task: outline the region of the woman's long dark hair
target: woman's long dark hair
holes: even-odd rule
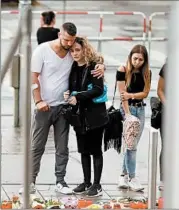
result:
[[[134,53],[138,53],[143,55],[144,59],[144,63],[143,64],[140,68],[140,71],[141,69],[145,84],[144,91],[149,91],[150,89],[150,75],[149,64],[148,53],[146,47],[142,45],[135,45],[131,51],[128,57],[126,68],[126,86],[129,87],[131,82],[132,74],[134,69],[132,63],[132,56]]]

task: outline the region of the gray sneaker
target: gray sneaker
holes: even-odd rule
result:
[[[31,183],[29,189],[30,187],[29,191],[30,189],[30,194],[35,194],[36,191],[36,187],[34,183]],[[20,187],[19,194],[23,194],[24,192],[24,187],[22,187],[21,189]]]

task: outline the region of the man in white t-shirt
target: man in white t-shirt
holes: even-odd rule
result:
[[[45,150],[45,146],[47,141],[50,127],[53,125],[54,129],[54,139],[56,152],[55,153],[55,168],[56,182],[55,191],[65,194],[72,194],[72,189],[67,184],[64,179],[69,156],[68,146],[69,130],[69,124],[61,113],[64,102],[65,104],[63,94],[68,88],[68,82],[73,60],[70,54],[69,50],[72,46],[75,40],[77,31],[76,26],[72,23],[67,22],[63,24],[59,34],[59,38],[53,41],[47,42],[40,45],[34,50],[31,63],[32,75],[32,87],[34,100],[36,107],[34,111],[34,115],[32,127],[32,182],[30,188],[31,193],[35,193],[36,189],[35,185],[36,179],[40,169],[40,164],[42,156]],[[104,73],[104,65],[98,64],[94,71],[95,73],[94,77]],[[22,188],[19,193],[23,193],[23,188]]]

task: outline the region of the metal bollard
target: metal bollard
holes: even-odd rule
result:
[[[148,208],[151,209],[155,209],[156,207],[156,187],[157,169],[157,157],[158,139],[158,131],[157,131],[153,129],[151,131],[150,129],[149,146],[149,161],[148,159],[149,165],[148,183]]]
[[[11,85],[14,89],[14,127],[19,127],[19,107],[20,109],[19,105],[20,101],[19,98],[20,92],[19,94],[20,84],[20,57],[17,53],[17,55],[14,55],[12,63],[11,78]]]
[[[100,28],[99,26],[99,38],[103,37],[102,36],[103,28],[103,14],[100,14],[100,17],[99,22],[100,20],[99,24]],[[102,51],[102,40],[99,39],[98,42],[97,51],[101,53]]]
[[[24,90],[21,96],[23,104],[22,109],[22,137],[24,141],[24,187],[23,200],[24,198],[23,207],[25,209],[30,209],[29,187],[30,186],[31,178],[31,137],[30,133],[31,119],[31,73],[30,69],[31,69],[30,65],[31,61],[31,28],[32,18],[31,5],[31,1],[25,0],[26,1],[20,0],[21,7],[22,21],[22,33],[23,35],[22,50],[21,71],[22,76],[23,80],[23,90]]]
[[[98,44],[97,51],[101,53],[101,41],[99,39]]]

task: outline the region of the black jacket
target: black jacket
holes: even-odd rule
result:
[[[79,84],[79,73],[77,68],[77,64],[75,61],[72,66],[71,75],[70,73],[69,82],[69,86],[70,92],[74,91],[78,91],[78,93],[76,97],[78,103],[80,114],[83,124],[86,128],[88,130],[104,126],[108,121],[108,116],[105,103],[95,103],[91,100],[101,95],[102,95],[103,91],[104,84],[103,83],[103,78],[92,77],[94,76],[92,75],[91,74],[91,70],[94,70],[95,64],[96,63],[91,63],[88,67],[84,67],[84,68],[81,80]],[[89,89],[86,87],[90,84],[94,87],[90,90],[86,90]]]

